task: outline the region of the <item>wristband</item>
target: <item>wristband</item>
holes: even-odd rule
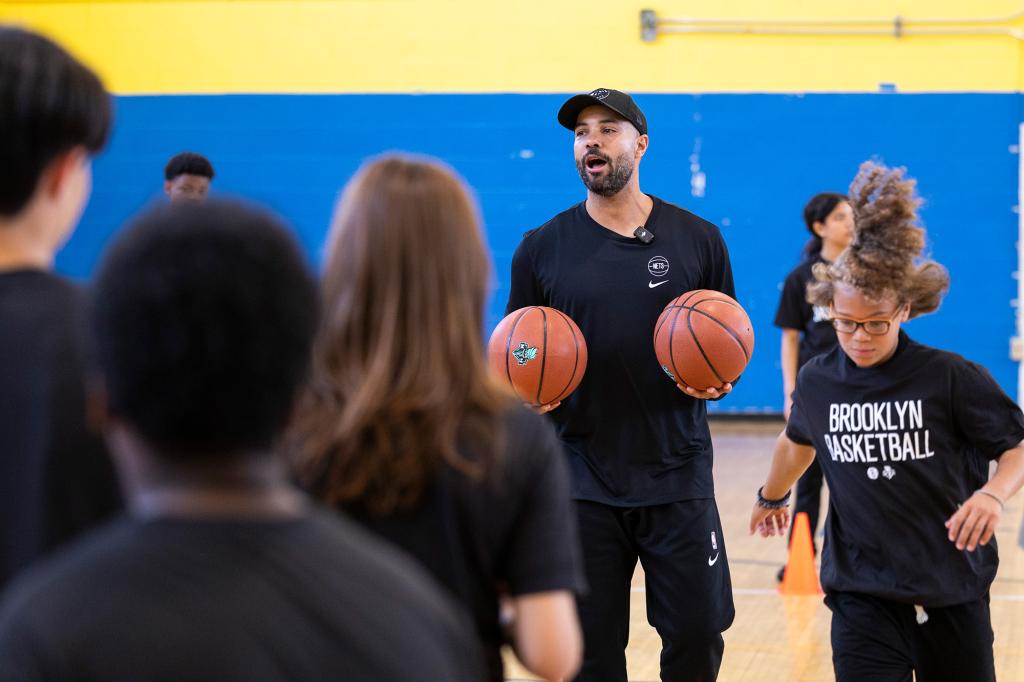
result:
[[[1000,505],[1001,509],[1004,509],[1005,507],[1004,501],[996,495],[990,492],[981,489],[975,490],[975,494],[982,494],[987,496],[997,501]]]
[[[788,504],[792,490],[788,491],[783,497],[777,500],[769,500],[763,497],[763,486],[757,491],[757,505],[766,509],[778,509],[785,508]]]

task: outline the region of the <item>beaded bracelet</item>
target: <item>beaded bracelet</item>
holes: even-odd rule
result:
[[[766,509],[778,509],[785,508],[787,505],[791,495],[791,490],[787,492],[785,496],[777,500],[769,500],[763,497],[763,486],[757,491],[757,505]]]
[[[1001,509],[1005,509],[1004,501],[994,494],[990,492],[981,489],[975,490],[975,494],[982,494],[987,496],[997,501],[1000,505]]]

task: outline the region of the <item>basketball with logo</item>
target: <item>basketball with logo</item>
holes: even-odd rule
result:
[[[514,311],[503,319],[493,331],[488,344],[488,363],[522,400],[534,406],[549,405],[563,400],[577,388],[585,372],[588,358],[586,343],[578,326],[564,313],[550,307],[532,306]]]
[[[754,335],[749,317],[737,301],[725,294],[711,290],[694,290],[680,295],[669,303],[659,317],[654,330],[654,346],[658,361],[666,375],[675,382],[702,391],[710,387],[718,388],[737,379],[746,367],[753,353]]]

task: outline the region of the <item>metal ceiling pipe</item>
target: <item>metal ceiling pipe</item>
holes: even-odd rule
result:
[[[654,10],[641,10],[641,38],[646,42],[652,42],[658,35],[669,33],[706,34],[739,34],[805,36],[825,35],[868,36],[1004,36],[1024,41],[1024,30],[1008,25],[1024,17],[1024,10],[1001,17],[927,18],[906,18],[899,16],[888,18],[822,19],[808,18],[778,19],[734,18],[659,17]]]

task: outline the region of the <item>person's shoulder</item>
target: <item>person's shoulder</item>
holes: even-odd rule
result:
[[[34,299],[52,309],[54,306],[79,307],[84,303],[85,293],[83,288],[71,280],[51,272],[39,270],[26,270],[14,272],[4,273],[0,276],[0,288],[15,292],[21,297]]]
[[[309,513],[307,524],[313,530],[308,542],[311,551],[325,552],[323,569],[330,575],[325,579],[342,586],[352,600],[349,606],[354,618],[359,612],[390,612],[403,623],[402,627],[408,632],[414,632],[416,637],[451,641],[467,639],[466,623],[436,582],[419,563],[396,546],[373,534],[369,530],[331,510],[316,508]]]
[[[510,401],[503,409],[500,416],[502,421],[507,428],[514,432],[529,432],[534,429],[546,425],[546,419],[526,406],[516,401]]]
[[[812,258],[803,260],[787,273],[786,282],[791,282],[803,283],[813,278],[813,268],[820,260]]]
[[[378,570],[388,574],[396,570],[401,570],[403,559],[401,555],[362,526],[331,510],[317,506],[313,508],[303,522],[314,545],[332,554],[342,554],[352,556],[352,561],[340,569],[344,571],[351,570],[361,574],[371,575]]]
[[[124,550],[134,531],[132,522],[122,518],[86,534],[57,549],[50,557],[44,559],[15,578],[5,591],[3,600],[0,604],[0,632],[28,618],[44,622],[62,621],[66,618],[79,618],[88,616],[88,612],[78,609],[68,609],[68,605],[75,601],[75,595],[82,595],[93,589],[105,590],[104,583],[116,595],[118,575],[125,564]]]
[[[325,552],[324,569],[337,576],[356,593],[370,599],[392,599],[397,593],[405,593],[403,599],[423,602],[442,611],[446,610],[421,567],[406,554],[360,525],[331,510],[316,508],[310,512],[306,522],[311,531],[308,544],[316,551]]]
[[[721,238],[721,230],[717,225],[674,203],[652,196],[655,201],[660,203],[660,209],[659,222],[667,223],[676,228],[680,228],[691,231],[692,233],[715,238]]]
[[[830,350],[814,357],[807,361],[798,371],[797,380],[798,385],[804,381],[818,377],[824,377],[835,376],[845,357],[844,353],[838,344]]]
[[[517,403],[508,407],[502,416],[504,436],[504,446],[501,451],[498,469],[502,473],[497,481],[497,489],[492,492],[499,496],[523,494],[529,487],[537,485],[541,479],[551,476],[563,476],[561,469],[569,466],[560,456],[563,452],[562,447],[550,418],[539,415],[531,409]]]
[[[908,341],[905,354],[912,356],[914,364],[927,368],[928,373],[933,376],[942,372],[957,374],[983,374],[988,375],[988,370],[981,364],[973,361],[956,352],[938,348],[918,342],[908,337]]]
[[[536,454],[538,442],[554,437],[554,428],[549,419],[536,413],[534,410],[513,401],[502,413],[502,420],[510,448],[520,454]]]
[[[577,220],[581,204],[574,204],[574,205],[557,214],[542,224],[524,233],[523,238],[523,242],[538,242],[547,239],[556,238],[568,226]]]

